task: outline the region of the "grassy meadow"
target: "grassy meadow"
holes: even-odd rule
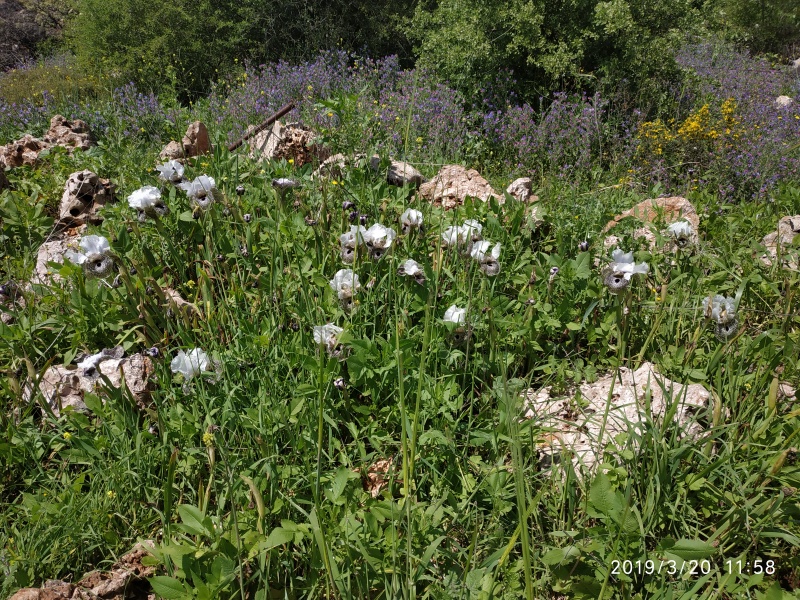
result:
[[[798,96],[798,75],[788,68],[726,47],[693,44],[678,56],[687,78],[673,89],[669,112],[658,115],[625,106],[624,98],[557,94],[537,105],[510,104],[501,87],[471,103],[423,70],[402,70],[392,58],[374,61],[334,53],[297,65],[244,66],[192,104],[92,80],[91,91],[0,100],[0,144],[44,132],[53,114],[87,120],[99,143],[86,152],[46,151],[37,166],[6,170],[12,188],[0,192],[0,283],[15,282],[26,303],[5,308],[14,318],[0,332],[0,594],[109,567],[140,540],[155,540],[153,590],[162,598],[466,598],[792,598],[800,596],[799,407],[778,384],[800,382],[800,302],[797,242],[781,251],[795,255],[795,266],[761,262],[762,240],[784,216],[800,214],[800,106],[775,107],[777,95]],[[555,467],[543,463],[542,446],[552,432],[525,414],[524,390],[548,387],[580,404],[575,386],[648,361],[673,381],[704,385],[710,401],[693,416],[698,433],[688,436],[675,418],[656,419],[613,440],[591,470],[564,456]],[[330,151],[406,159],[431,179],[445,163],[476,167],[500,194],[515,177],[531,176],[538,203],[469,200],[451,211],[432,205],[362,163],[326,178],[311,177],[317,165],[255,160],[226,146],[290,99],[298,103],[290,117],[312,125]],[[65,259],[59,283],[23,285],[31,279],[39,246],[52,236],[65,180],[85,168],[116,183],[118,201],[102,209],[103,223],[86,231],[107,238],[115,268],[101,279]],[[154,366],[150,403],[141,410],[127,390],[110,388],[84,397],[89,410],[54,413],[36,386],[48,366],[73,364],[113,346],[149,354]],[[626,219],[615,230],[620,248],[648,267],[614,290],[606,266],[616,260],[603,243],[606,222],[644,199],[676,195],[690,199],[700,218],[695,243],[677,250],[666,227],[656,227],[654,248],[633,233],[640,224]],[[155,171],[161,148],[197,118],[209,125],[213,152],[186,161],[184,178],[213,177],[219,192],[203,207]],[[126,199],[146,185],[157,188],[170,213],[141,220]],[[355,226],[392,228],[366,246]],[[703,302],[716,294],[732,300],[722,317]],[[181,309],[164,300],[168,287],[192,304]],[[408,208],[421,212],[422,226],[402,226]],[[353,230],[352,263],[343,261],[344,237]],[[299,184],[283,193],[272,184],[281,177]]]

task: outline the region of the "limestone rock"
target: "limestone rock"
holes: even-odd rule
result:
[[[88,150],[94,143],[88,124],[82,120],[76,119],[71,121],[60,115],[55,115],[51,120],[49,129],[43,137],[43,141],[53,146],[63,146],[71,150],[75,149]]]
[[[697,237],[697,232],[699,228],[699,217],[694,207],[687,199],[680,197],[665,197],[667,198],[648,199],[643,201],[609,221],[603,229],[603,233],[607,232],[625,218],[632,217],[643,222],[649,226],[635,229],[632,237],[644,237],[651,249],[655,247],[656,237],[652,229],[653,225],[663,219],[666,225],[681,221],[687,221],[691,225],[695,244]],[[604,243],[605,248],[610,248],[618,245],[618,238],[612,235],[605,238]]]
[[[200,121],[195,121],[188,126],[187,130],[180,143],[174,140],[169,142],[162,150],[159,156],[163,160],[181,160],[209,153],[211,149],[210,137],[206,126]]]
[[[145,579],[156,573],[156,566],[143,566],[142,559],[150,554],[148,545],[151,549],[154,545],[152,541],[147,541],[142,544],[138,544],[107,572],[94,571],[87,574],[78,582],[77,586],[86,590],[97,597],[106,600],[144,600],[153,595],[149,594],[149,586]]]
[[[367,158],[365,154],[357,154],[351,157],[348,157],[341,153],[337,153],[326,158],[312,174],[312,178],[339,178],[343,177],[346,171],[351,168],[355,168],[363,165],[363,161]]]
[[[45,371],[39,383],[39,389],[53,412],[58,416],[64,408],[70,407],[76,411],[87,412],[88,408],[84,402],[84,393],[96,393],[102,388],[103,382],[100,376],[105,375],[113,388],[120,388],[123,380],[140,407],[145,407],[149,398],[149,378],[153,371],[153,364],[149,357],[137,353],[125,358],[123,348],[119,346],[113,349],[106,349],[81,361],[77,367],[52,366]],[[30,402],[35,392],[29,384],[23,393],[24,400]]]
[[[94,173],[88,170],[71,173],[66,183],[59,210],[59,216],[61,220],[86,221],[97,224],[104,219],[98,214],[101,208],[114,200],[115,186],[107,179],[100,178]]]
[[[677,402],[677,408],[672,419],[681,429],[684,435],[695,437],[701,435],[702,427],[694,418],[695,413],[707,406],[710,394],[701,384],[683,385],[660,375],[653,364],[646,362],[635,371],[622,367],[620,371],[621,382],[613,372],[592,383],[583,383],[579,385],[580,401],[573,394],[566,397],[552,397],[550,386],[538,390],[530,389],[523,393],[525,419],[536,419],[536,424],[547,431],[541,435],[538,445],[543,465],[548,466],[559,462],[563,454],[570,455],[574,465],[590,469],[601,462],[603,450],[608,444],[616,445],[615,436],[632,431],[634,440],[648,429],[652,422],[662,419],[666,415],[670,402]],[[612,384],[613,391],[604,429],[603,420]],[[646,403],[648,388],[650,396],[650,409],[648,414]]]
[[[48,265],[49,262],[53,262],[63,264],[66,251],[70,249],[76,251],[80,251],[79,244],[82,234],[86,228],[85,224],[77,227],[68,229],[64,231],[56,237],[43,243],[38,250],[36,263],[31,281],[34,284],[49,284],[57,282],[61,280],[60,275],[52,270]]]
[[[0,148],[0,162],[9,168],[13,168],[25,165],[30,166],[35,166],[37,162],[39,153],[46,148],[51,145],[26,133],[23,137]]]
[[[798,269],[797,249],[792,248],[793,241],[796,236],[800,234],[800,215],[793,216],[786,216],[780,219],[777,230],[767,235],[763,238],[761,243],[766,247],[767,253],[761,257],[761,261],[767,266],[771,266],[773,261],[777,259],[779,250],[780,249],[784,265],[792,269]]]
[[[391,159],[387,171],[387,180],[389,184],[401,187],[405,185],[416,187],[427,181],[418,170],[408,163]],[[369,166],[375,171],[379,171],[381,164],[381,158],[377,155],[373,155],[370,159]]]
[[[330,151],[320,144],[316,135],[311,129],[300,123],[289,123],[285,125],[277,120],[271,128],[260,132],[249,140],[250,148],[250,157],[259,160],[293,160],[296,168],[308,163],[317,162],[321,163],[330,157]]]
[[[46,581],[41,588],[26,588],[18,591],[8,600],[155,600],[155,595],[150,591],[150,587],[145,578],[155,575],[155,567],[144,567],[141,559],[149,554],[147,547],[154,547],[153,541],[147,541],[143,544],[138,544],[107,572],[94,571],[88,574],[77,584],[73,584],[57,580]]]
[[[506,192],[520,202],[536,202],[539,200],[538,196],[532,194],[532,180],[528,177],[523,177],[515,180],[507,186]]]
[[[781,95],[776,98],[775,103],[775,107],[779,109],[783,109],[792,106],[794,100],[790,97],[785,95]]]
[[[435,205],[450,209],[462,204],[467,196],[474,197],[486,202],[493,197],[501,204],[505,201],[476,170],[457,165],[445,165],[432,180],[421,185],[419,189],[419,195]]]

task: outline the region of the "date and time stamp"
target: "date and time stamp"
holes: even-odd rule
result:
[[[771,576],[776,573],[778,566],[775,560],[758,558],[750,560],[732,559],[724,560],[721,564],[707,559],[678,561],[672,560],[611,560],[611,575],[657,575],[664,574],[674,576],[698,576],[707,575],[714,571],[721,571],[727,575],[758,575]]]

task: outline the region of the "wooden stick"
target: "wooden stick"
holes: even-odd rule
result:
[[[231,152],[240,147],[245,141],[268,128],[269,126],[295,108],[295,102],[291,101],[274,114],[267,119],[261,124],[245,135],[237,141],[228,146],[228,150]]]

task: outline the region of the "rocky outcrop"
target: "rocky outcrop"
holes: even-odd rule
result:
[[[800,215],[786,216],[780,219],[777,230],[767,235],[763,238],[761,242],[766,248],[768,252],[761,257],[761,262],[770,267],[773,261],[777,260],[779,252],[782,256],[782,261],[784,265],[792,269],[798,269],[798,262],[797,249],[792,249],[793,242],[796,236],[800,235]]]
[[[103,220],[99,213],[100,209],[114,200],[115,186],[107,179],[103,179],[91,171],[85,170],[70,174],[66,183],[59,210],[59,217],[62,221],[99,223]]]
[[[646,362],[635,371],[622,367],[618,375],[612,372],[593,383],[582,383],[579,387],[580,395],[553,396],[550,386],[539,390],[529,389],[524,394],[524,418],[535,420],[538,428],[543,429],[537,444],[543,466],[559,463],[562,457],[570,458],[574,465],[590,469],[603,460],[603,453],[609,446],[616,447],[618,434],[632,432],[631,440],[636,440],[656,422],[663,419],[673,403],[677,403],[673,414],[670,410],[671,418],[683,435],[698,436],[703,430],[693,416],[708,405],[709,392],[700,384],[682,385],[659,374],[654,365]]]
[[[648,199],[641,202],[630,209],[622,213],[607,223],[602,231],[606,233],[616,226],[623,219],[631,217],[640,221],[647,226],[636,228],[633,232],[633,238],[640,237],[645,238],[650,248],[654,248],[656,244],[656,237],[654,231],[655,224],[662,222],[668,226],[679,221],[685,221],[689,223],[693,232],[693,243],[696,243],[699,226],[699,217],[693,205],[686,199],[682,197],[665,197],[667,198]],[[619,240],[617,236],[611,235],[605,238],[604,247],[608,249],[618,246]],[[666,230],[662,233],[667,236]]]
[[[510,183],[506,190],[507,193],[518,201],[526,203],[531,202],[536,202],[539,200],[538,196],[532,194],[532,180],[528,177],[522,177],[524,178],[519,178]]]
[[[212,148],[208,131],[206,126],[200,121],[195,121],[189,125],[185,134],[180,142],[175,141],[171,141],[161,150],[160,157],[163,160],[180,160],[209,153]]]
[[[98,353],[84,358],[76,367],[54,366],[47,369],[39,382],[39,390],[52,411],[58,416],[66,408],[82,412],[89,411],[83,399],[86,393],[96,393],[101,390],[103,383],[101,375],[107,377],[112,387],[120,389],[123,380],[139,406],[143,408],[147,406],[149,398],[150,377],[153,372],[153,364],[149,357],[137,353],[125,358],[122,346],[111,349],[105,349]],[[34,389],[29,384],[23,394],[23,399],[29,403],[34,396]]]
[[[94,144],[88,124],[81,120],[69,120],[59,114],[51,118],[50,127],[41,140],[28,134],[19,139],[0,148],[0,162],[9,167],[18,167],[24,165],[33,166],[37,163],[39,155],[42,150],[56,146],[66,147],[70,152],[76,149],[86,150]]]
[[[427,181],[418,170],[408,163],[391,159],[389,159],[389,164],[386,173],[386,178],[388,183],[399,187],[406,186],[418,187],[426,181]],[[377,155],[373,155],[370,159],[370,167],[375,171],[379,171],[381,167],[381,158]]]
[[[476,170],[457,165],[445,165],[432,180],[421,185],[418,192],[421,197],[437,206],[441,206],[445,209],[451,209],[463,204],[466,197],[475,197],[487,203],[491,197],[501,204],[505,199],[493,189],[487,180],[482,177]]]
[[[110,570],[105,572],[95,571],[89,573],[76,584],[55,580],[45,582],[42,588],[27,588],[19,590],[8,600],[155,600],[156,595],[151,592],[146,579],[156,573],[155,567],[143,565],[143,559],[151,553],[147,549],[154,546],[153,542],[147,541],[142,544],[137,544],[132,551],[123,556]]]
[[[249,140],[250,150],[249,156],[257,160],[291,160],[297,168],[308,163],[322,163],[331,156],[329,150],[321,145],[317,135],[308,127],[300,123],[289,123],[285,125],[277,120],[271,128],[258,133]]]
[[[86,230],[85,224],[77,227],[64,230],[54,238],[44,242],[39,248],[33,275],[31,279],[31,284],[51,284],[61,280],[60,275],[51,268],[48,263],[54,262],[63,265],[65,253],[69,250],[80,251],[79,245],[82,233]]]

